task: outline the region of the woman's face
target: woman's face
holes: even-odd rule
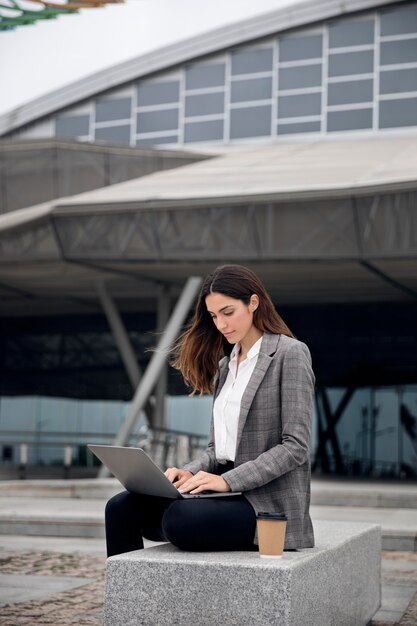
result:
[[[252,295],[248,306],[241,300],[230,297],[217,292],[208,295],[205,300],[208,312],[211,316],[216,327],[225,337],[231,344],[241,343],[256,330],[253,324],[253,313],[256,309],[259,303],[259,299],[257,295]]]

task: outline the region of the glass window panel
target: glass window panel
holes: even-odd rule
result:
[[[138,146],[147,146],[160,145],[170,143],[177,143],[178,139],[176,134],[172,136],[166,136],[160,137],[162,136],[151,138],[147,137],[137,139],[136,144]]]
[[[373,50],[367,51],[359,51],[336,54],[329,54],[329,76],[332,77],[346,75],[351,75],[369,73],[373,73],[373,67],[374,59]]]
[[[415,39],[403,40],[395,41],[381,42],[380,57],[380,64],[382,65],[415,62],[417,61],[417,38]]]
[[[380,20],[381,22],[381,36],[389,35],[393,35],[417,32],[417,5],[414,4],[413,6],[397,8],[382,12]]]
[[[96,122],[102,122],[123,119],[130,119],[131,115],[131,101],[130,97],[125,99],[118,99],[98,101],[96,104]]]
[[[374,42],[374,20],[368,20],[364,21],[342,21],[335,23],[329,25],[329,47],[332,48],[360,45],[371,44]]]
[[[230,139],[263,136],[269,136],[271,133],[271,106],[261,106],[246,108],[232,109],[230,113]]]
[[[322,56],[322,35],[308,35],[310,36],[284,37],[280,38],[279,43],[279,61],[282,62],[313,58],[318,58]]]
[[[209,121],[190,123],[186,123],[184,137],[185,142],[205,141],[216,140],[223,140],[223,120],[209,120]]]
[[[386,128],[412,126],[417,126],[417,98],[405,98],[405,99],[390,101],[381,101],[379,107],[379,124],[380,128]]]
[[[278,84],[279,90],[297,89],[321,86],[322,80],[322,67],[321,63],[316,65],[311,65],[298,67],[280,68]]]
[[[321,93],[316,93],[312,94],[301,94],[285,96],[280,96],[278,99],[278,117],[281,118],[295,117],[313,115],[317,115],[321,113]]]
[[[334,111],[328,112],[327,121],[327,128],[328,132],[362,129],[372,128],[372,108],[360,109],[344,111]]]
[[[178,109],[177,108],[173,109],[154,111],[139,112],[137,116],[137,133],[155,132],[167,130],[177,130],[178,126]]]
[[[292,134],[314,132],[320,132],[321,128],[321,124],[320,121],[312,121],[310,122],[304,122],[293,124],[279,124],[277,129],[278,135],[287,134]]]
[[[138,86],[137,94],[138,100],[138,106],[148,106],[178,102],[179,98],[179,81],[166,81],[164,82],[147,84],[145,83]]]
[[[210,93],[198,95],[187,95],[185,103],[185,113],[186,117],[193,116],[224,113],[224,92],[220,93]]]
[[[118,144],[129,145],[130,143],[130,125],[126,125],[122,126],[115,126],[104,128],[96,128],[95,133],[95,138],[97,141],[101,141]]]
[[[349,104],[363,102],[373,102],[373,80],[364,80],[360,81],[348,81],[339,83],[328,83],[328,105],[334,105]]]
[[[241,50],[232,52],[231,59],[231,71],[233,75],[270,71],[272,70],[272,64],[273,54],[272,47],[268,49],[259,49]]]
[[[195,89],[219,86],[223,86],[225,81],[225,64],[199,64],[191,67],[187,67],[185,72],[186,80],[186,89]]]
[[[380,72],[380,94],[396,93],[412,91],[417,91],[417,68],[412,68],[410,69],[383,71]]]
[[[61,137],[69,137],[67,138],[89,135],[89,129],[90,115],[79,115],[81,116],[76,116],[58,117],[56,120],[56,136]]]
[[[272,78],[257,78],[259,79],[240,80],[232,81],[231,86],[231,102],[239,102],[255,100],[268,99],[272,98]]]

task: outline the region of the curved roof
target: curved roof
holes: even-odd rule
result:
[[[226,48],[237,45],[287,30],[331,18],[388,4],[393,4],[393,0],[308,0],[295,3],[291,2],[272,12],[234,23],[156,50],[98,72],[38,98],[26,104],[16,108],[0,116],[0,137],[29,123],[102,92],[139,78]]]

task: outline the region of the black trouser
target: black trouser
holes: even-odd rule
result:
[[[144,548],[142,537],[157,541],[169,541],[178,548],[189,551],[242,550],[256,549],[253,544],[256,522],[254,510],[244,496],[233,496],[220,498],[170,499],[135,494],[125,491],[110,499],[106,507],[106,536],[108,556]]]

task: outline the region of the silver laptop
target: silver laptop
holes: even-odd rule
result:
[[[143,449],[139,448],[118,446],[89,444],[88,447],[114,475],[129,492],[175,499],[184,498],[204,498],[223,497],[240,495],[242,492],[205,492],[197,494],[181,494],[146,453]]]

